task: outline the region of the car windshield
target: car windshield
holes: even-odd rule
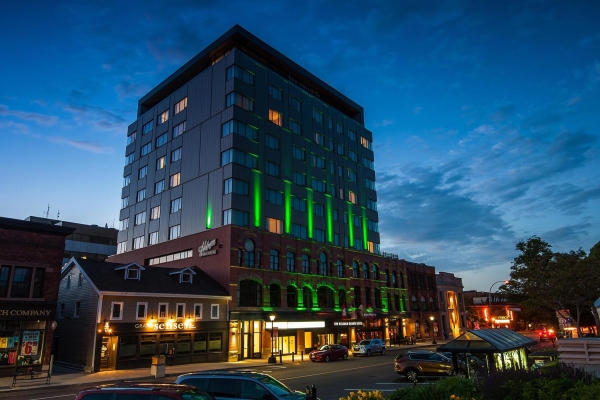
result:
[[[294,392],[286,386],[280,382],[269,376],[264,377],[259,379],[259,381],[269,388],[276,396],[283,395],[288,395]]]
[[[368,345],[372,342],[369,340],[363,340],[358,344],[361,345]]]
[[[326,345],[322,346],[319,350],[321,351],[325,351],[330,349],[330,346],[329,345]]]

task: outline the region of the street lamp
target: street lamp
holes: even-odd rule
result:
[[[435,333],[433,323],[434,325],[434,316],[430,316],[429,318],[431,322],[431,329],[433,340],[432,339],[432,344],[437,344],[436,338],[435,337]]]
[[[276,358],[274,354],[274,334],[273,336],[274,330],[274,325],[275,315],[271,315],[269,316],[271,323],[271,354],[268,360],[268,363],[276,363]]]
[[[488,293],[489,305],[489,311],[490,313],[489,317],[491,320],[492,316],[492,292],[491,292],[494,285],[498,284],[496,283],[502,283],[507,284],[510,282],[507,280],[499,280],[501,281],[497,281],[492,284]]]

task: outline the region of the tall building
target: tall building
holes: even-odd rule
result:
[[[465,306],[463,296],[463,289],[462,278],[456,277],[453,273],[439,272],[436,276],[436,282],[439,293],[440,310],[441,318],[441,329],[447,334],[449,338],[456,338],[466,330],[466,323]]]
[[[363,108],[252,34],[236,25],[142,98],[138,105],[138,119],[128,127],[117,252],[109,261],[172,268],[199,267],[226,288],[231,293],[229,358],[238,359],[263,356],[271,351],[287,353],[307,351],[317,344],[340,342],[349,345],[365,337],[391,338],[402,334],[400,321],[407,316],[403,265],[396,256],[380,255],[372,132],[365,128]],[[278,338],[271,342],[271,333]]]

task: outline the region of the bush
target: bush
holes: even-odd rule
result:
[[[400,389],[388,396],[386,400],[427,400],[438,399],[461,400],[483,399],[477,395],[473,381],[463,377],[456,376],[443,379],[433,384],[421,386]]]
[[[348,397],[343,397],[338,400],[385,400],[385,398],[382,393],[378,391],[366,392],[360,390],[357,392],[350,392]]]

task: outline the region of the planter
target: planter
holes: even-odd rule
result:
[[[151,365],[165,365],[166,359],[167,358],[163,357],[153,356],[152,358]]]

